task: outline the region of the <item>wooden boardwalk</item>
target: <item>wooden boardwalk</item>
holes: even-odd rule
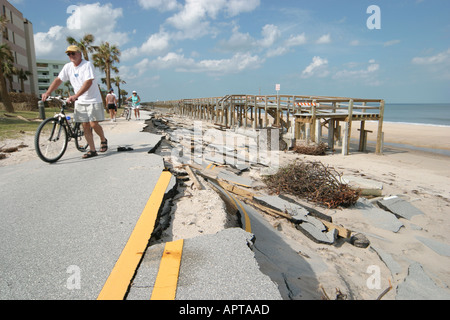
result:
[[[327,127],[328,135],[327,140],[329,148],[334,149],[336,141],[342,142],[342,154],[348,155],[349,151],[352,123],[359,122],[360,137],[359,142],[359,151],[366,151],[367,135],[369,131],[365,130],[365,121],[378,121],[377,132],[376,153],[381,155],[383,139],[382,128],[385,102],[381,99],[367,99],[340,97],[310,96],[293,95],[227,95],[223,97],[217,97],[164,101],[163,104],[175,107],[177,114],[200,120],[210,121],[224,128],[242,127],[255,129],[276,128],[282,128],[283,136],[291,138],[296,141],[303,140],[308,142],[322,142],[322,129]]]

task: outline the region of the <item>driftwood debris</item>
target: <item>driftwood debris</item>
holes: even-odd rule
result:
[[[346,184],[342,183],[341,176],[336,170],[331,167],[327,167],[318,161],[314,161],[302,162],[299,161],[281,168],[273,175],[264,176],[263,181],[267,186],[270,191],[277,194],[286,193],[296,196],[329,208],[348,207],[354,205],[358,199],[360,194],[358,190],[353,190]]]
[[[4,146],[2,147],[0,147],[0,152],[5,153],[13,153],[19,151],[19,149],[29,147],[23,143],[19,145],[14,147],[9,147],[5,148]]]
[[[327,145],[325,143],[321,142],[320,144],[312,144],[308,145],[304,144],[297,144],[293,149],[293,151],[300,154],[311,155],[321,156],[326,154]]]
[[[190,167],[191,166],[185,165],[184,167],[194,185],[196,189],[201,190],[203,190],[204,189],[201,183]]]

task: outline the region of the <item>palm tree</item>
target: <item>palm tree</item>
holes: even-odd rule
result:
[[[128,92],[126,90],[122,89],[121,88],[120,93],[119,98],[120,96],[123,101],[125,97],[125,100],[127,96],[128,98]]]
[[[21,83],[21,92],[25,92],[24,87],[24,82],[28,80],[28,76],[32,75],[32,73],[27,70],[24,70],[23,68],[18,71],[18,77]]]
[[[126,82],[119,77],[121,76],[116,76],[113,80],[112,78],[113,83],[117,86],[118,90],[118,96],[119,104],[118,106],[120,109],[121,105],[121,100],[120,91],[121,93],[120,85],[122,84],[126,84]]]
[[[86,34],[83,38],[78,41],[72,37],[70,36],[66,38],[67,42],[71,45],[75,45],[79,47],[82,51],[84,59],[89,62],[89,56],[88,52],[93,52],[95,51],[97,47],[92,45],[95,39],[93,35],[91,34]]]
[[[13,56],[11,51],[8,45],[3,43],[4,44],[0,44],[0,92],[2,99],[4,105],[7,112],[14,113],[14,109],[7,89],[5,77],[3,71],[2,65],[6,62],[13,62]],[[6,30],[6,26],[9,21],[4,15],[0,15],[0,33],[3,34]]]
[[[107,88],[111,88],[111,70],[118,74],[118,68],[113,65],[120,62],[119,56],[120,58],[121,53],[118,47],[114,45],[111,46],[108,42],[102,42],[100,46],[96,48],[96,52],[93,57],[94,66],[105,72]]]
[[[9,83],[9,92],[11,92],[14,90],[13,85],[13,76],[17,74],[18,73],[18,69],[13,65],[13,60],[9,61],[8,60],[4,60],[2,63],[3,74],[6,80],[7,79]]]
[[[13,63],[14,59],[8,45],[4,43],[0,45],[0,92],[2,97],[3,105],[4,105],[7,112],[14,112],[14,107],[9,96],[8,90],[6,86],[6,82],[4,70],[3,68],[5,64],[8,65],[8,63]]]

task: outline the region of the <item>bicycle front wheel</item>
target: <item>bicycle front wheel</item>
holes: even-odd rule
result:
[[[78,150],[78,151],[83,152],[87,151],[88,147],[88,145],[86,142],[84,145],[80,144],[82,141],[83,136],[84,138],[84,129],[82,124],[80,123],[76,123],[74,128],[75,138],[75,145]]]
[[[68,143],[68,135],[66,126],[59,119],[55,118],[50,118],[41,123],[35,135],[35,147],[37,154],[41,160],[49,163],[53,163],[57,161],[62,157],[66,150]]]

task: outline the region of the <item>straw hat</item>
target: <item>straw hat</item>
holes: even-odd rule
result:
[[[80,48],[78,46],[74,45],[70,45],[66,50],[65,54],[66,53],[71,52],[81,52]]]

